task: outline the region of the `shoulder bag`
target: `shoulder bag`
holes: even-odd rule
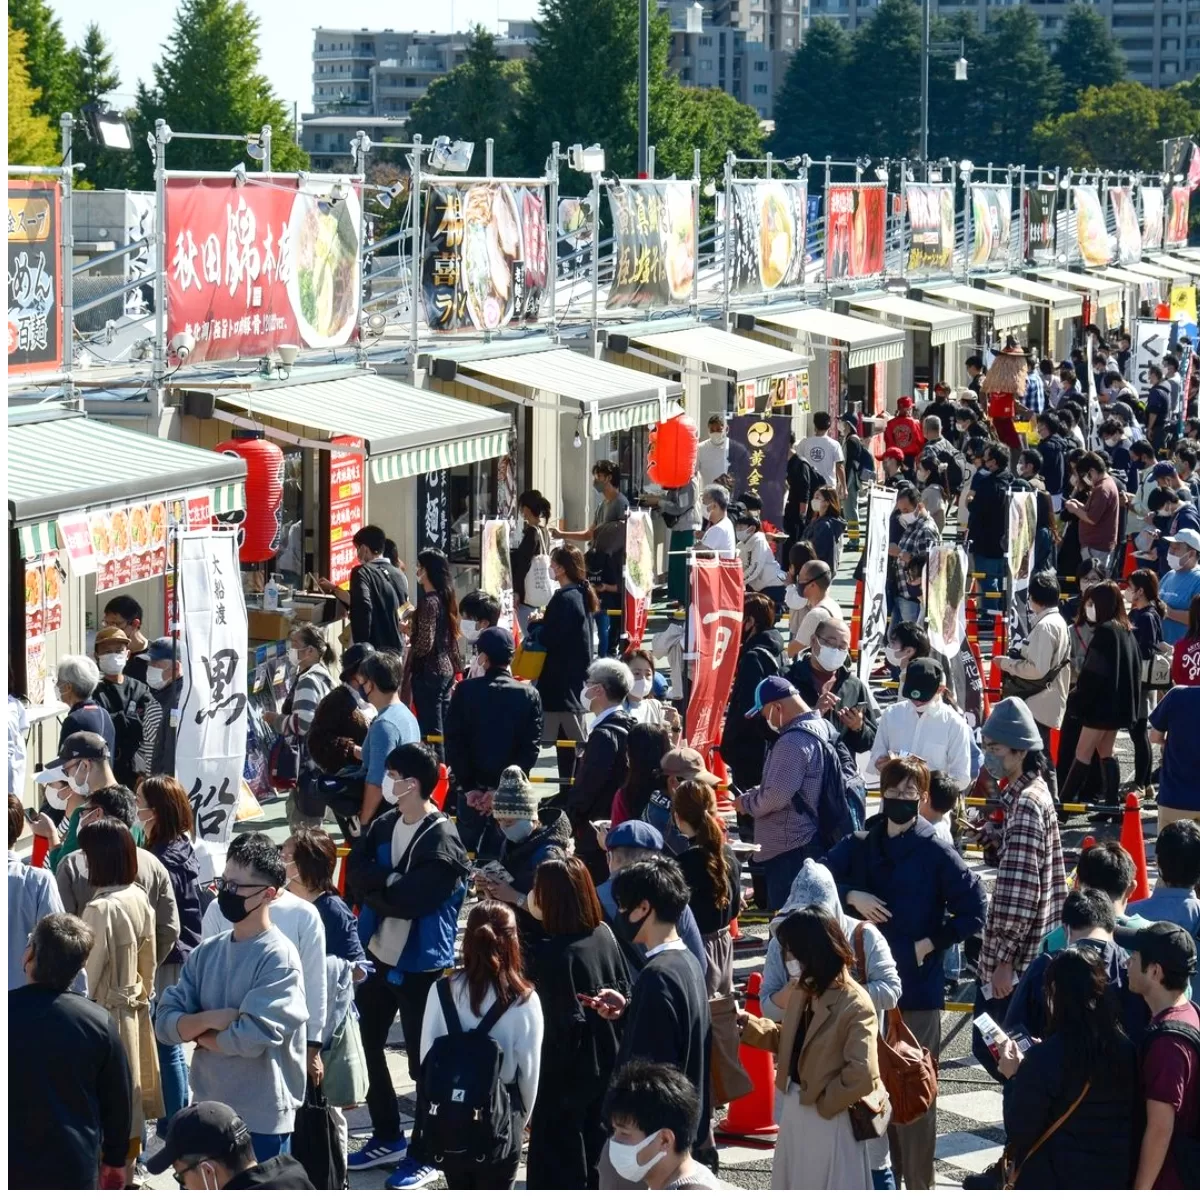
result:
[[[1037,695],[1051,687],[1061,673],[1070,663],[1071,655],[1069,649],[1067,656],[1042,676],[1032,679],[1015,676],[1004,672],[1001,693],[1003,698],[1014,697],[1025,700]]]
[[[1001,1171],[1003,1178],[1002,1190],[1014,1190],[1021,1171],[1036,1151],[1042,1147],[1071,1117],[1090,1091],[1091,1081],[1088,1079],[1079,1095],[1064,1113],[1051,1124],[1038,1138],[1019,1163],[1013,1163],[1009,1160],[1007,1147],[1001,1160]]]

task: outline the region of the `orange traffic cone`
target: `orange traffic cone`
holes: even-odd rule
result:
[[[1051,728],[1050,733],[1049,758],[1052,764],[1057,766],[1059,758],[1059,749],[1061,737],[1061,730],[1058,728]]]
[[[979,639],[978,616],[978,605],[972,590],[966,598],[966,637],[970,644],[977,647]]]
[[[993,657],[1006,654],[1006,624],[1002,613],[995,613],[992,652]]]
[[[1128,900],[1132,902],[1148,898],[1150,896],[1144,835],[1141,818],[1139,801],[1135,793],[1127,794],[1120,838],[1120,844],[1133,857],[1136,873],[1136,885]]]
[[[778,1126],[774,1118],[775,1074],[775,1056],[768,1051],[741,1044],[739,1048],[739,1060],[755,1086],[751,1092],[731,1103],[726,1117],[718,1127],[718,1133],[736,1137],[759,1137],[778,1133]],[[762,973],[754,972],[748,978],[746,1010],[753,1016],[762,1016],[759,998],[762,981]]]
[[[1134,553],[1134,544],[1131,538],[1125,545],[1125,551],[1121,574],[1122,579],[1128,579],[1129,577],[1138,566]]]
[[[984,673],[981,654],[979,648],[978,641],[968,639],[968,645],[975,661],[981,683],[984,678]],[[983,714],[985,719],[990,715],[991,701],[990,689],[985,687],[983,697]]]
[[[432,799],[439,810],[444,809],[445,802],[448,795],[449,788],[448,771],[445,763],[440,763],[438,770],[438,780],[432,794]]]
[[[850,625],[850,651],[853,655],[858,651],[860,642],[864,596],[864,580],[859,580],[856,584],[854,607]]]

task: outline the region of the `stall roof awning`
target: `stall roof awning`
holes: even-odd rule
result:
[[[66,513],[205,487],[216,492],[213,511],[229,511],[242,505],[238,498],[247,471],[243,460],[148,435],[84,416],[72,410],[50,413],[10,413],[8,427],[8,508],[12,524],[29,528],[20,532],[23,554],[56,546],[52,519]]]
[[[511,421],[506,413],[416,388],[365,371],[348,378],[249,392],[217,392],[219,406],[240,411],[265,425],[298,426],[318,432],[318,437],[347,436],[362,438],[374,481],[382,483],[506,454]]]
[[[749,314],[756,324],[784,331],[789,334],[806,334],[823,348],[846,349],[849,355],[849,367],[856,368],[899,359],[904,356],[904,336],[889,326],[815,307],[794,309],[772,308],[755,309]]]
[[[1046,282],[1093,296],[1096,303],[1102,307],[1120,302],[1121,290],[1119,286],[1092,275],[1060,269],[1045,269],[1036,271],[1037,278]]]
[[[559,348],[499,357],[456,359],[461,379],[475,375],[549,393],[578,404],[585,417],[590,414],[589,433],[593,438],[663,420],[666,401],[682,396],[682,386],[678,383],[610,363],[573,350]]]
[[[969,314],[957,313],[941,307],[894,295],[851,300],[851,307],[875,315],[881,316],[903,328],[928,331],[932,345],[943,345],[970,339],[973,333],[973,317]]]
[[[1190,278],[1191,270],[1181,270],[1149,262],[1141,262],[1128,264],[1128,268],[1132,273],[1140,274],[1161,282],[1172,283],[1180,279]]]
[[[1180,276],[1194,277],[1200,275],[1200,262],[1194,261],[1168,254],[1151,254],[1149,261],[1154,264],[1176,271]]]
[[[1124,286],[1131,286],[1144,287],[1153,285],[1158,281],[1145,274],[1135,272],[1126,268],[1111,266],[1103,269],[1097,268],[1089,269],[1088,275],[1099,279],[1106,280]]]
[[[755,340],[712,327],[697,326],[692,328],[660,333],[631,335],[630,341],[641,347],[649,348],[697,361],[711,368],[719,368],[731,374],[736,382],[793,371],[806,366],[806,358]]]
[[[1170,249],[1171,254],[1182,259],[1196,261],[1200,262],[1200,247],[1181,246]]]
[[[1029,305],[1019,300],[1001,296],[962,284],[953,284],[923,289],[924,300],[956,308],[960,308],[991,317],[996,330],[1007,330],[1027,327],[1030,321]]]
[[[1045,283],[1016,276],[999,276],[986,278],[986,286],[991,289],[1022,297],[1040,306],[1048,308],[1057,322],[1082,315],[1083,300],[1080,294],[1051,286]]]

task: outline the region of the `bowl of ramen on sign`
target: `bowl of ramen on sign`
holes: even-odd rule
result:
[[[290,225],[293,253],[293,270],[287,286],[289,300],[297,321],[299,335],[308,347],[330,347],[344,344],[350,337],[358,318],[360,285],[359,238],[361,203],[356,191],[348,187],[344,199],[322,205],[323,197],[300,191],[293,202]]]
[[[522,227],[515,196],[507,184],[492,183],[473,186],[467,191],[463,207],[463,230],[462,263],[468,312],[475,327],[486,330],[497,329],[507,324],[512,315],[514,302],[514,263],[522,258]]]
[[[769,184],[761,189],[759,205],[759,273],[763,289],[769,291],[778,287],[785,277],[794,255],[796,233],[794,220],[786,191],[781,185]]]
[[[690,294],[696,267],[696,232],[691,185],[671,183],[665,189],[667,238],[665,267],[670,298],[676,301],[686,299]]]

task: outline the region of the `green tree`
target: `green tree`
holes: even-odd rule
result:
[[[515,173],[520,164],[508,123],[519,106],[526,79],[524,62],[502,60],[496,51],[494,35],[479,25],[473,32],[465,61],[446,75],[434,81],[411,110],[408,129],[428,141],[440,135],[474,142],[476,147],[472,168],[482,174],[486,137],[494,137],[494,168],[498,174]]]
[[[73,86],[72,57],[58,19],[46,0],[9,0],[8,11],[14,27],[26,35],[25,57],[30,83],[40,93],[35,111],[49,117],[56,127],[61,114],[66,111],[74,112],[78,107],[78,99]]]
[[[1128,80],[1105,88],[1091,87],[1081,94],[1077,110],[1042,121],[1035,132],[1043,160],[1087,168],[1158,171],[1162,167],[1161,139],[1193,135],[1200,126],[1200,113],[1184,89],[1156,90]]]
[[[656,175],[664,176],[674,173],[682,178],[692,176],[694,165],[694,148],[701,150],[700,168],[702,180],[721,180],[726,150],[733,150],[738,157],[760,157],[764,139],[756,110],[719,89],[680,87],[674,107],[676,118],[667,138],[656,144]]]
[[[25,54],[26,34],[16,29],[10,16],[8,22],[8,160],[14,164],[39,166],[56,164],[59,158],[57,134],[47,117],[36,109],[40,97],[37,89],[31,85]]]
[[[73,88],[81,106],[93,105],[120,86],[120,77],[114,66],[113,56],[106,38],[98,25],[92,22],[87,28],[83,42],[71,51]],[[89,143],[84,150],[77,142],[75,156],[87,163],[81,177],[76,177],[80,187],[120,188],[128,185],[133,169],[132,155],[127,151],[111,151],[98,144]]]
[[[1062,86],[1055,112],[1064,113],[1076,108],[1080,93],[1091,87],[1105,87],[1126,79],[1125,59],[1120,45],[1097,10],[1085,4],[1072,3],[1068,8],[1055,40],[1052,61],[1062,77]]]
[[[154,87],[138,82],[134,147],[145,146],[145,131],[153,131],[155,119],[161,118],[178,131],[235,134],[256,133],[265,123],[273,126],[272,169],[283,171],[306,168],[309,157],[295,144],[292,118],[259,69],[260,23],[243,0],[182,0],[160,61],[153,65]],[[235,145],[219,142],[177,140],[170,145],[167,157],[172,168],[227,170],[244,154]],[[153,185],[153,162],[142,150],[136,150],[137,185],[148,188]]]
[[[940,17],[931,24],[931,43],[953,48],[933,55],[930,62],[929,154],[932,161],[946,156],[955,159],[981,157],[979,148],[980,130],[986,126],[985,99],[979,83],[987,60],[987,39],[980,31],[974,15],[961,12],[948,19]],[[955,61],[961,51],[968,62],[968,81],[960,81],[955,78]]]
[[[874,158],[913,156],[918,150],[920,119],[921,12],[914,0],[881,0],[870,20],[860,26],[853,40],[846,107],[858,136],[847,152],[864,153]]]
[[[854,112],[849,97],[851,49],[851,39],[841,26],[826,17],[814,19],[805,34],[803,44],[791,57],[783,83],[776,95],[774,109],[775,131],[771,150],[782,158],[807,153],[815,158],[827,156],[841,158],[852,154],[856,139]]]

